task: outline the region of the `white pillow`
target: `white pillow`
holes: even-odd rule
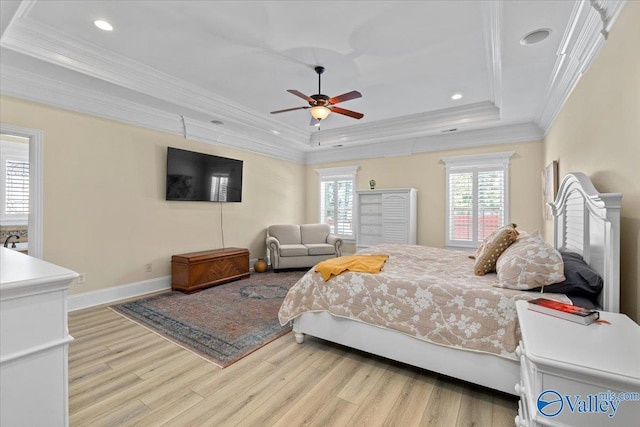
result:
[[[527,290],[564,281],[564,264],[560,253],[545,241],[544,241],[537,230],[530,234],[520,237],[501,254],[496,263],[497,275],[500,287],[521,290]]]

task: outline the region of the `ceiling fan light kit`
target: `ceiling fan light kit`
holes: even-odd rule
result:
[[[331,110],[330,109],[326,107],[321,105],[313,106],[310,110],[310,111],[312,117],[318,120],[322,120],[326,118],[331,112]]]
[[[288,92],[301,98],[306,100],[310,106],[304,106],[272,111],[271,114],[275,114],[302,109],[310,109],[310,113],[313,119],[310,124],[314,126],[318,125],[320,121],[325,119],[333,112],[357,119],[360,119],[365,116],[361,113],[345,109],[335,106],[335,104],[362,97],[359,91],[353,91],[345,93],[336,97],[331,98],[321,93],[321,75],[326,69],[321,66],[316,66],[314,69],[318,76],[318,93],[314,95],[308,96],[294,89],[287,89]]]

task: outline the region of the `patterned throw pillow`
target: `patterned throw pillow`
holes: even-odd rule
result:
[[[501,254],[517,239],[518,233],[516,230],[516,224],[508,224],[495,231],[486,238],[476,252],[474,270],[475,274],[481,276],[491,271],[495,271],[496,263]]]
[[[564,281],[564,265],[561,254],[541,237],[538,230],[518,239],[501,255],[496,264],[497,275],[500,287],[521,290],[526,290]]]

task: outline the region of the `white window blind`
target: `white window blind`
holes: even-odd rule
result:
[[[316,170],[320,175],[320,205],[319,222],[330,225],[331,233],[336,234],[346,239],[355,239],[354,208],[356,177],[357,167],[347,167],[343,168],[329,168]]]
[[[446,245],[453,247],[476,247],[494,231],[505,224],[508,220],[508,172],[509,160],[513,152],[474,156],[462,156],[443,159],[447,167],[447,228]]]
[[[8,215],[29,215],[29,163],[22,161],[7,160],[6,164],[5,191],[5,213]]]
[[[27,225],[30,208],[30,181],[29,176],[30,172],[29,161],[29,144],[5,139],[4,134],[0,144],[0,225],[4,226]]]
[[[449,239],[472,242],[474,233],[473,228],[473,174],[469,172],[464,173],[453,173],[449,175],[449,198],[450,202],[449,217]]]
[[[330,225],[332,233],[345,237],[354,237],[353,216],[354,184],[353,180],[347,179],[337,179],[335,180],[323,180],[321,187],[321,215],[320,222]]]

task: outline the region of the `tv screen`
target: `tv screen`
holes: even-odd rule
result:
[[[241,202],[242,194],[242,179],[243,161],[168,147],[167,154],[166,200],[191,201],[234,202]]]

